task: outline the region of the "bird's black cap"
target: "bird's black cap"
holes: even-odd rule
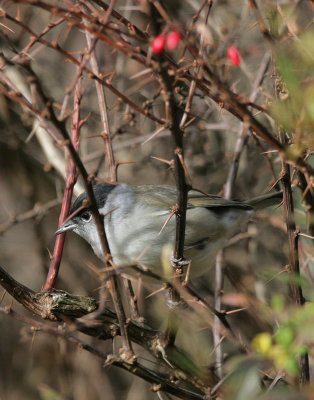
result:
[[[93,186],[93,190],[98,209],[103,208],[106,202],[108,195],[108,194],[117,186],[112,184],[106,183],[100,183]],[[74,202],[72,206],[70,211],[70,215],[74,213],[77,210],[83,205],[83,201],[87,199],[87,195],[85,191],[79,195]]]

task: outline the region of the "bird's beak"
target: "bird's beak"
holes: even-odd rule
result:
[[[77,225],[77,224],[70,220],[62,225],[55,233],[55,235],[58,235],[67,232],[65,231],[73,230]]]

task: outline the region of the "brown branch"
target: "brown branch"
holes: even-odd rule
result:
[[[248,106],[254,106],[249,102],[244,101],[241,98],[224,86],[220,80],[198,56],[198,51],[188,42],[188,47],[198,63],[203,65],[210,78],[210,82],[204,78],[200,79],[183,70],[182,76],[190,81],[196,81],[198,88],[205,94],[248,125],[254,133],[266,141],[275,149],[277,149],[284,158],[290,156],[285,153],[285,149],[251,113],[247,109]],[[127,56],[147,66],[147,57],[145,51],[140,50],[140,55],[138,47],[125,43],[121,44],[117,41],[111,39],[92,28],[88,28],[71,17],[74,11],[65,10],[39,1],[29,0],[15,0],[18,2],[24,2],[50,10],[54,14],[58,13],[72,24],[83,30],[87,29],[94,35],[123,53]],[[128,104],[135,110],[161,125],[166,122],[155,116],[133,102],[114,87],[109,80],[101,79],[95,76],[88,68],[84,68],[85,72],[94,79],[98,80],[102,85],[106,86],[124,102]],[[40,42],[60,53],[73,63],[78,64],[77,59],[65,51],[56,43],[51,43],[43,39],[30,30],[26,25],[14,18],[4,12],[4,16],[20,26],[36,38]],[[296,159],[286,160],[302,172],[307,172],[309,175],[314,176],[314,169],[307,163],[302,158]],[[177,72],[178,66],[167,56],[168,67],[174,71],[175,75],[179,78]],[[152,58],[150,65],[154,70],[154,61]],[[86,15],[79,14],[82,19]]]
[[[10,316],[15,319],[30,326],[34,329],[50,334],[56,337],[60,337],[79,348],[87,351],[101,359],[104,363],[105,368],[107,366],[113,365],[128,371],[134,375],[139,377],[152,384],[152,391],[163,391],[174,395],[184,400],[199,400],[210,399],[211,397],[193,387],[191,390],[179,386],[172,382],[172,376],[168,374],[158,372],[151,370],[144,366],[138,363],[133,364],[126,361],[120,357],[104,353],[94,347],[79,339],[73,335],[68,333],[65,329],[59,326],[55,327],[17,313],[11,307],[0,307],[0,313]]]
[[[98,101],[99,111],[101,118],[103,130],[102,137],[104,141],[105,147],[105,151],[107,159],[107,164],[109,171],[110,182],[116,183],[117,179],[117,168],[113,151],[112,146],[111,132],[110,127],[108,115],[106,95],[105,94],[104,87],[97,81],[95,81],[96,90]],[[91,64],[92,70],[95,76],[99,76],[99,70],[95,53],[94,48],[92,45],[92,39],[89,32],[85,31],[86,38],[89,48],[92,49],[91,54]],[[97,40],[94,38],[93,42]]]
[[[288,164],[284,161],[282,161],[282,165],[281,178],[283,187],[284,209],[287,228],[289,251],[289,271],[297,276],[300,276],[298,249],[298,236],[295,223],[294,214],[294,210],[290,179],[290,169]],[[302,387],[309,381],[309,363],[308,354],[300,355],[300,369],[299,382]],[[291,298],[295,304],[302,306],[305,302],[300,284],[290,283],[289,286]],[[283,133],[280,133],[281,139],[283,140]]]
[[[182,129],[185,124],[187,117],[191,110],[192,102],[195,91],[196,86],[196,82],[197,81],[193,80],[190,85],[189,92],[186,102],[184,113],[182,117],[180,125]],[[199,14],[207,2],[207,9],[206,14],[204,20],[204,24],[207,25],[209,16],[213,3],[212,1],[208,1],[206,0],[202,5],[198,13],[193,18],[193,20],[192,24],[194,25],[196,21],[199,16]],[[201,66],[196,60],[194,64],[193,73],[194,76],[199,76],[201,70]],[[199,56],[203,58],[203,51],[205,46],[205,42],[203,37],[201,37],[199,52]]]
[[[63,291],[54,289],[50,291],[36,293],[30,289],[16,281],[0,267],[0,284],[21,304],[28,310],[41,318],[51,321],[64,321],[73,332],[74,329],[83,333],[101,340],[112,339],[118,335],[122,335],[117,314],[104,307],[99,314],[99,307],[96,300],[92,298],[83,296],[75,296]],[[163,362],[168,369],[171,365],[171,373],[179,379],[188,382],[197,390],[208,391],[208,387],[216,383],[216,377],[213,375],[204,375],[205,371],[200,370],[185,353],[174,346],[170,348],[164,346],[161,335],[156,331],[145,325],[130,321],[127,325],[128,334],[133,341],[147,350],[156,358]],[[129,363],[125,359],[126,365],[138,365],[136,361]]]
[[[189,187],[186,181],[186,177],[184,161],[184,153],[183,132],[180,121],[182,117],[175,96],[172,78],[168,74],[168,68],[164,55],[158,55],[157,72],[161,79],[162,93],[165,103],[166,127],[168,127],[172,135],[174,158],[174,173],[177,191],[177,196],[175,210],[176,220],[175,239],[172,262],[175,273],[173,279],[174,283],[182,281],[183,269],[181,262],[184,262],[184,249],[186,220],[187,202]],[[173,314],[173,310],[180,302],[180,296],[173,288],[169,288],[169,302],[171,310],[168,320],[167,327],[165,334],[165,341],[169,346],[173,346],[174,344],[178,328]],[[150,4],[150,12],[154,30],[156,35],[160,31],[159,20],[157,16],[161,9],[161,5],[153,0]]]
[[[33,208],[32,209],[20,214],[16,215],[12,214],[8,220],[0,225],[0,235],[2,234],[16,224],[21,223],[27,221],[31,219],[35,219],[40,218],[46,214],[50,209],[54,208],[59,205],[61,201],[57,199],[55,199],[43,204],[38,204],[40,203],[35,204]]]
[[[130,100],[129,98],[115,88],[111,83],[109,79],[105,80],[100,78],[94,74],[89,68],[85,67],[83,69],[91,78],[96,80],[102,85],[108,87],[119,99],[129,105],[135,110],[142,114],[146,117],[160,124],[164,124],[164,121],[149,112]],[[51,43],[35,34],[32,30],[20,21],[6,13],[5,12],[5,17],[16,24],[36,38],[38,42],[39,42],[52,49],[56,51],[65,57],[75,65],[80,65],[80,62],[76,58],[66,51],[61,48],[58,43]],[[113,46],[113,47],[117,47],[116,42],[97,32],[97,36],[99,36],[104,42],[109,44]],[[126,49],[126,46],[119,46],[119,50],[125,53],[128,57],[134,58],[134,55],[130,54]],[[91,31],[91,33],[96,34],[92,29],[83,24],[77,24],[78,27],[82,29]],[[146,60],[142,60],[143,63]]]
[[[251,8],[252,8],[255,15],[255,18],[258,24],[260,30],[262,34],[265,38],[271,45],[275,43],[275,39],[274,37],[265,26],[263,17],[261,15],[255,0],[249,0],[249,4]]]
[[[218,104],[223,104],[224,108],[226,109],[242,120],[247,122],[255,133],[271,144],[276,150],[282,150],[280,143],[271,135],[263,125],[256,120],[242,103],[238,100],[236,95],[222,84],[217,76],[213,73],[199,56],[197,51],[190,43],[188,48],[200,65],[202,65],[210,77],[211,82],[200,79],[191,75],[187,71],[182,75],[190,81],[195,80],[199,89],[203,91]],[[125,46],[112,40],[100,32],[96,31],[92,28],[80,23],[72,18],[68,11],[48,5],[39,1],[34,2],[31,0],[16,0],[23,2],[32,2],[32,4],[58,14],[70,21],[80,29],[87,30],[126,55],[145,65],[147,64],[145,51],[139,59],[138,54],[130,53]],[[83,69],[95,79],[100,81],[101,84],[106,86],[116,94],[120,98],[136,110],[156,122],[162,124],[165,122],[154,116],[131,101],[116,89],[106,80],[102,80],[95,76],[87,67]],[[53,44],[38,36],[33,32],[26,25],[5,13],[5,17],[18,24],[25,30],[34,36],[37,37],[38,41],[66,56],[73,63],[77,64],[78,62],[75,58],[65,51],[57,44]],[[208,87],[213,85],[221,92],[221,96],[212,93]],[[178,68],[174,62],[167,58],[170,67],[176,71]],[[133,46],[133,49],[136,53],[136,49]]]
[[[238,132],[236,143],[235,143],[233,156],[224,189],[224,198],[228,199],[232,199],[233,195],[234,187],[238,171],[240,160],[244,149],[247,143],[249,136],[249,130],[246,123],[241,123]],[[224,277],[225,273],[224,258],[224,249],[221,249],[216,256],[215,273],[215,293],[214,298],[215,310],[221,314],[222,297],[224,292]],[[215,315],[213,330],[213,334],[216,357],[216,362],[217,374],[221,380],[223,377],[222,372],[223,356],[221,342],[221,320]],[[258,93],[258,88],[264,79],[270,60],[270,53],[267,53],[258,71],[254,83],[253,81],[252,89],[249,100],[254,103]]]
[[[298,277],[300,277],[298,244],[298,238],[299,238],[295,222],[294,211],[294,206],[291,187],[291,182],[290,167],[285,160],[282,160],[281,178],[283,189],[283,197],[284,211],[287,230],[289,253],[289,264],[288,266],[289,272],[294,274]],[[310,378],[308,353],[300,355],[299,362],[300,369],[299,380],[300,385],[303,386],[308,382]],[[304,306],[305,300],[303,296],[301,284],[291,283],[289,285],[290,297],[295,304],[299,306]],[[278,127],[278,136],[280,141],[284,146],[286,139],[284,130],[280,127]],[[275,88],[279,87],[278,83],[281,78],[274,73],[275,82],[274,80]],[[277,89],[274,96],[278,97]]]
[[[120,23],[121,23],[127,27],[133,37],[136,34],[138,37],[144,41],[148,41],[148,37],[147,33],[145,33],[130,21],[115,10],[111,10],[111,15]],[[91,0],[106,10],[108,10],[109,7],[104,1],[100,0]]]
[[[312,186],[311,180],[307,179],[307,175],[303,173],[299,172],[298,173],[298,185],[302,191],[302,198],[307,217],[307,229],[310,235],[314,236],[314,189]]]
[[[104,141],[105,147],[105,151],[109,173],[110,182],[115,183],[117,182],[117,170],[118,164],[115,160],[112,144],[112,138],[109,121],[107,102],[104,87],[97,81],[95,81],[96,90],[98,99],[99,110],[103,128],[103,132],[101,135]],[[91,64],[92,70],[95,76],[99,76],[99,70],[95,53],[93,44],[95,43],[97,39],[92,39],[89,32],[85,31],[86,38],[91,54]],[[134,300],[134,295],[132,291],[132,287],[130,282],[127,283],[123,278],[126,293],[132,316],[139,319],[139,315],[136,303]],[[112,12],[114,3],[112,3],[108,8],[105,16],[107,20]],[[121,301],[120,305],[115,303],[116,309],[123,306]],[[127,337],[123,337],[123,342],[128,343]],[[127,333],[123,329],[121,334],[127,336]],[[116,295],[114,302],[118,301]],[[116,284],[116,289],[118,290],[117,282]],[[117,279],[117,276],[112,279]]]
[[[165,62],[163,55],[160,54],[158,62],[157,71],[160,75],[163,87],[163,94],[166,106],[166,125],[169,129],[172,135],[174,150],[174,172],[177,190],[176,230],[174,252],[174,258],[178,261],[184,257],[184,243],[186,219],[187,197],[189,187],[186,182],[184,167],[180,159],[180,157],[184,158],[183,139],[183,132],[180,126],[180,116],[181,112],[178,106],[174,93],[173,83],[168,73],[168,66]],[[159,27],[156,19],[152,18],[155,32],[159,32]],[[152,4],[150,4],[152,16],[157,11]],[[178,263],[177,268],[181,270]]]

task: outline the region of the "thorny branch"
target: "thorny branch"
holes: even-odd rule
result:
[[[63,200],[59,218],[58,228],[60,228],[65,221],[69,214],[74,186],[76,182],[76,166],[72,159],[71,159],[68,166]],[[48,274],[44,285],[43,290],[48,290],[54,287],[56,282],[61,260],[65,238],[65,234],[61,234],[56,237],[54,250],[50,262]],[[74,105],[74,109],[72,123],[72,144],[77,152],[79,148],[79,134],[81,126],[80,115],[81,87],[82,79],[80,76],[75,87]]]
[[[92,185],[94,177],[88,174],[73,144],[70,139],[66,128],[65,121],[60,121],[56,116],[50,100],[46,96],[43,91],[37,78],[29,66],[26,68],[31,77],[31,82],[36,88],[37,97],[40,98],[43,110],[40,109],[27,100],[9,79],[5,76],[3,72],[0,72],[0,78],[11,90],[11,92],[0,86],[0,93],[4,94],[8,97],[14,99],[32,112],[60,147],[65,147],[68,151],[75,165],[83,180],[88,199],[89,204],[87,204],[91,210],[95,221],[103,252],[105,254],[104,258],[110,269],[113,266],[108,243],[104,230],[103,221],[99,214],[93,192]],[[126,358],[132,357],[131,344],[129,340],[125,329],[126,323],[126,317],[122,306],[122,302],[117,290],[117,278],[113,276],[107,285],[112,296],[121,324],[123,349],[124,349]],[[49,124],[43,116],[50,116]]]
[[[75,3],[61,2],[54,4],[38,0],[15,0],[17,4],[21,3],[50,12],[52,20],[38,35],[19,15],[15,18],[4,10],[0,10],[2,21],[8,21],[32,36],[27,45],[10,59],[3,54],[0,75],[0,93],[34,114],[43,128],[51,135],[57,145],[72,157],[72,166],[77,168],[83,179],[88,196],[88,200],[97,224],[109,272],[105,278],[100,293],[105,292],[107,283],[113,297],[117,312],[114,316],[105,307],[104,297],[97,304],[93,301],[84,312],[78,311],[78,315],[67,315],[59,310],[51,318],[60,318],[75,329],[102,339],[111,338],[118,334],[122,335],[124,353],[121,358],[106,355],[76,339],[65,330],[61,330],[60,336],[82,347],[103,359],[142,377],[155,385],[153,390],[164,390],[182,398],[205,398],[180,388],[170,375],[165,375],[144,369],[133,356],[130,339],[143,346],[168,366],[174,366],[179,371],[171,371],[177,378],[208,394],[208,388],[200,371],[187,371],[176,363],[182,355],[170,340],[171,346],[165,348],[156,333],[132,322],[127,323],[117,289],[116,276],[120,271],[113,265],[103,227],[103,222],[98,213],[91,186],[96,176],[88,174],[78,153],[77,146],[73,146],[67,132],[66,119],[71,113],[67,109],[69,99],[81,79],[95,81],[101,122],[101,135],[105,142],[106,164],[111,182],[117,181],[117,165],[112,148],[112,138],[118,131],[111,133],[106,99],[104,89],[110,90],[118,100],[115,106],[125,104],[125,115],[131,114],[132,123],[139,114],[154,124],[153,134],[130,139],[116,145],[129,149],[137,143],[146,142],[147,136],[152,139],[158,135],[171,133],[174,144],[174,169],[178,191],[176,212],[177,220],[175,251],[175,261],[180,272],[179,260],[183,258],[187,196],[191,183],[184,157],[185,134],[189,133],[188,126],[203,117],[192,111],[196,95],[217,104],[220,110],[226,110],[242,122],[225,190],[225,197],[231,197],[242,151],[251,132],[254,140],[264,152],[269,145],[283,160],[282,178],[285,188],[287,223],[289,232],[290,266],[293,271],[298,272],[299,266],[297,253],[298,233],[292,220],[293,208],[290,186],[289,163],[298,170],[298,182],[303,192],[303,198],[313,219],[313,181],[314,171],[308,159],[309,152],[296,159],[290,156],[289,145],[282,136],[278,141],[271,127],[256,115],[262,113],[271,119],[268,106],[255,104],[255,96],[268,64],[268,58],[263,60],[255,84],[254,91],[248,99],[245,94],[237,94],[224,79],[221,66],[212,65],[203,34],[198,45],[197,32],[204,20],[206,25],[214,1],[208,0],[202,2],[185,34],[185,27],[171,19],[161,1],[156,0],[148,2],[158,19],[150,18],[145,32],[114,9],[115,1],[111,1],[109,5],[100,0]],[[37,53],[46,48],[52,50],[77,67],[77,74],[66,93],[59,118],[56,117],[57,102],[46,97],[38,78],[30,66]],[[247,349],[234,334],[227,320],[227,314],[221,311],[221,303],[223,275],[217,274],[216,301],[214,307],[179,281],[168,282],[168,286],[174,288],[192,309],[204,317],[209,328],[216,332],[215,344],[218,365],[222,364],[221,339],[226,338],[237,345],[244,353]],[[146,80],[126,91],[120,90],[112,83],[116,77],[105,64],[103,75],[97,63],[96,52],[99,42],[127,59],[132,60],[141,68]],[[161,56],[152,54],[150,46],[152,26],[154,36],[164,30],[172,29],[173,25],[181,31],[185,49],[182,58],[177,61],[165,51]],[[69,50],[60,33],[55,40],[50,39],[57,29],[66,27],[66,35],[75,30],[85,33],[89,47],[78,54]],[[57,293],[35,293],[14,283],[16,295],[21,295],[21,303],[38,315],[43,316],[39,303],[43,297],[47,299]],[[6,75],[6,66],[26,71],[34,97],[30,101]],[[249,1],[259,28],[263,36],[274,50],[276,39],[264,22],[264,18],[255,1]],[[134,90],[144,87],[146,83],[158,85],[153,94],[142,106],[129,95]],[[57,330],[49,328],[34,320],[18,316],[9,307],[0,311],[57,336]],[[29,212],[18,215],[0,227],[0,233],[15,223],[41,215],[41,210],[35,209]],[[301,305],[304,301],[301,286],[291,284],[291,291],[295,302]],[[306,356],[301,357],[301,383],[308,381],[308,368]],[[158,108],[152,109],[162,97],[165,107],[165,113],[158,113]],[[74,118],[79,126],[80,105],[78,101],[74,106]],[[174,93],[183,89],[188,92],[183,101]],[[81,305],[84,301],[69,295],[69,301],[76,301]],[[296,40],[294,30],[288,27],[289,34]],[[286,22],[278,30],[282,37]],[[268,161],[274,177],[274,168],[269,159]],[[309,219],[309,227],[313,230],[313,220]],[[216,386],[212,393],[223,383],[223,378]],[[101,325],[94,326],[96,316]],[[111,327],[106,330],[107,316]],[[194,365],[188,358],[185,365]],[[91,312],[88,317],[76,318]]]
[[[99,358],[104,362],[104,367],[113,365],[126,370],[152,384],[152,391],[163,391],[174,395],[184,400],[204,400],[212,398],[199,391],[190,390],[171,382],[172,378],[171,375],[158,373],[138,363],[130,363],[121,357],[104,353],[101,351],[74,336],[70,334],[64,329],[60,329],[60,327],[54,327],[17,313],[9,307],[0,307],[0,313],[8,315],[15,319],[28,325],[34,330],[44,332],[52,335],[56,337],[60,337],[70,343],[75,345],[79,348],[87,351]]]
[[[279,143],[275,137],[256,119],[247,108],[255,105],[241,96],[236,95],[221,82],[218,76],[211,71],[202,58],[200,58],[198,52],[192,44],[188,43],[188,48],[200,65],[202,65],[210,80],[204,78],[200,79],[196,76],[191,75],[188,71],[188,68],[183,68],[180,72],[176,63],[168,58],[168,66],[179,79],[181,77],[191,82],[195,81],[197,88],[219,105],[226,109],[250,127],[254,133],[269,143],[272,147],[280,152],[283,157],[290,157],[285,151],[285,146]],[[129,42],[120,43],[121,35],[120,40],[114,41],[100,31],[93,28],[93,25],[87,26],[83,23],[79,22],[78,18],[87,18],[97,25],[102,26],[102,20],[93,19],[73,6],[69,11],[40,1],[22,0],[15,0],[18,2],[28,3],[48,10],[52,13],[60,16],[80,29],[86,30],[91,34],[112,46],[123,53],[128,57],[132,58],[141,64],[147,66],[147,56],[146,52],[138,47],[133,45]],[[97,76],[88,68],[84,66],[83,70],[91,77],[96,80],[101,84],[109,88],[120,100],[131,106],[135,110],[156,122],[163,125],[166,121],[157,117],[133,102],[126,96],[117,90],[111,83],[110,79],[102,79]],[[41,43],[48,47],[53,49],[61,54],[73,63],[79,66],[79,61],[74,57],[59,46],[57,42],[52,43],[35,34],[32,30],[20,21],[3,11],[3,16],[20,26],[34,37]],[[296,160],[286,158],[299,170],[305,172],[314,177],[314,169],[306,162],[300,158]],[[153,72],[156,65],[152,57],[149,65]],[[110,29],[114,32],[116,28],[107,23],[106,28]],[[132,29],[130,34],[133,39],[135,30],[134,30]]]
[[[294,204],[292,195],[291,182],[290,167],[285,160],[282,160],[281,179],[283,190],[283,197],[284,211],[287,230],[289,251],[289,272],[295,274],[296,277],[300,277],[298,239],[299,239],[296,226],[294,212]],[[310,377],[309,358],[308,353],[301,355],[299,359],[300,368],[299,381],[300,385],[303,386],[309,381]],[[294,303],[299,306],[303,306],[305,302],[302,289],[301,284],[289,283],[290,295]],[[285,144],[286,140],[284,129],[280,126],[278,128],[278,136],[281,143]],[[274,72],[274,77],[275,95],[278,96],[278,85],[281,78]]]
[[[41,218],[46,214],[53,208],[57,207],[61,201],[57,199],[55,199],[43,204],[35,204],[32,209],[22,213],[16,215],[14,214],[10,215],[9,219],[5,222],[0,225],[0,235],[4,233],[16,224],[21,223],[27,221],[31,219],[37,219]]]
[[[99,314],[97,302],[92,298],[72,295],[60,290],[54,290],[37,293],[16,281],[0,267],[0,284],[20,303],[27,309],[41,318],[53,321],[64,321],[72,331],[74,327],[79,331],[102,340],[112,339],[122,333],[117,315],[104,307]],[[147,326],[130,321],[127,326],[128,334],[134,342],[143,347],[165,364],[178,379],[189,382],[197,390],[207,391],[216,381],[215,375],[204,375],[204,371],[197,368],[187,355],[174,346],[170,348],[163,346],[160,334]],[[120,362],[113,364],[127,369],[131,372],[151,382],[151,376],[136,371],[136,367],[142,368],[137,361],[130,362],[118,357],[110,356],[110,362],[106,355],[106,360],[110,363],[114,359]],[[32,326],[40,325],[46,331],[54,332],[56,328],[47,325],[34,320]],[[165,384],[172,379],[156,374],[156,379],[161,377]],[[24,322],[29,321],[26,316],[19,319]],[[181,391],[178,386],[177,396],[181,397]],[[79,341],[72,334],[72,341]],[[67,333],[63,328],[62,331],[67,337]],[[162,390],[168,391],[166,386]]]
[[[246,124],[241,123],[238,130],[237,139],[234,148],[234,152],[228,174],[224,190],[224,198],[228,199],[232,199],[234,193],[234,187],[239,167],[240,159],[249,137],[249,132]],[[222,297],[224,292],[224,251],[223,249],[218,252],[216,259],[215,272],[215,309],[217,312],[221,312]],[[221,322],[217,316],[215,316],[213,331],[214,344],[216,355],[216,366],[217,374],[221,380],[223,378],[222,369],[223,361],[222,340],[223,340],[220,327]],[[251,95],[249,96],[250,101],[254,102],[258,93],[258,89],[265,77],[266,72],[269,66],[270,60],[270,53],[267,53],[264,58],[253,84]]]

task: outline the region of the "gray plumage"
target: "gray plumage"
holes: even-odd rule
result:
[[[163,185],[147,185],[131,186],[123,183],[116,185],[100,183],[93,188],[99,212],[105,216],[104,220],[105,230],[114,263],[118,265],[129,265],[138,260],[156,273],[163,275],[161,256],[164,246],[174,244],[175,230],[175,215],[164,225],[171,212],[171,208],[176,204],[176,188]],[[206,196],[196,191],[190,191],[188,197],[187,216],[185,238],[185,256],[192,260],[191,269],[191,277],[201,275],[213,261],[218,250],[225,246],[230,238],[243,228],[253,214],[256,209],[279,203],[283,197],[281,192],[272,193],[245,202],[234,200],[227,200],[218,196],[210,195]],[[97,231],[89,209],[83,209],[55,233],[61,233],[68,230],[72,230],[86,240],[92,247],[96,255],[102,260],[103,257]],[[87,197],[84,192],[75,201],[71,209],[72,214],[81,207]]]

